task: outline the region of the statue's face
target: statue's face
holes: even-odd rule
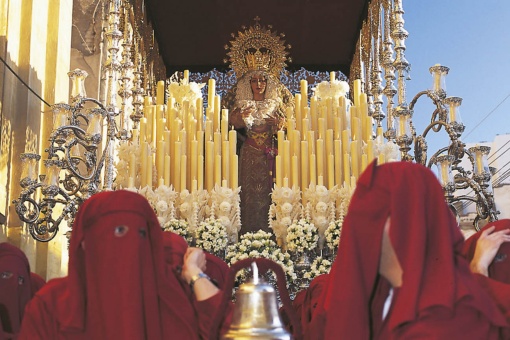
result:
[[[254,95],[255,96],[260,95],[258,96],[263,95],[266,89],[267,82],[266,78],[262,75],[256,75],[256,74],[251,77],[250,82],[252,91]]]

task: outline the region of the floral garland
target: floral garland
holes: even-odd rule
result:
[[[332,265],[332,262],[319,256],[315,258],[310,267],[309,271],[305,272],[303,276],[305,279],[312,280],[316,277],[320,275],[329,273],[330,270]]]
[[[221,251],[225,249],[228,243],[227,231],[224,225],[218,219],[208,218],[200,223],[196,229],[195,232],[196,243],[197,247],[200,247],[209,252],[217,254]]]
[[[172,232],[179,235],[184,238],[187,242],[189,244],[191,244],[193,240],[193,236],[189,230],[189,226],[186,220],[180,219],[173,219],[166,222],[163,227],[163,231],[167,231]]]
[[[287,238],[286,238],[288,250],[297,253],[301,253],[307,251],[314,250],[317,246],[318,240],[319,238],[318,231],[314,224],[304,219],[302,219],[290,225],[287,231]]]
[[[241,236],[238,243],[231,245],[227,248],[226,261],[230,265],[240,260],[248,258],[257,258],[261,257],[270,259],[281,265],[286,275],[287,285],[296,280],[297,276],[294,270],[293,263],[289,253],[283,252],[271,238],[271,234],[260,230],[255,233],[246,233]],[[247,278],[247,271],[240,271],[237,276],[237,280],[239,283],[243,281]]]

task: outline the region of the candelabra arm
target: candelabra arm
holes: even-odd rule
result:
[[[443,147],[434,153],[431,157],[427,165],[427,167],[431,168],[433,164],[435,159],[440,155],[448,150],[448,147]]]
[[[12,201],[15,207],[16,212],[21,220],[26,223],[34,223],[39,218],[40,209],[36,201],[32,197],[35,191],[43,185],[42,183],[37,183],[32,185],[25,189],[23,189],[18,199]],[[24,203],[28,203],[33,209],[29,209]]]

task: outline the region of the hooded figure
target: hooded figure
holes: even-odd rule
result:
[[[162,231],[154,211],[144,197],[132,192],[121,190],[96,194],[82,204],[76,217],[70,242],[68,276],[64,278],[51,280],[34,298],[28,306],[19,339],[199,339],[199,322],[189,296],[183,291],[178,278],[165,270],[165,262]]]
[[[416,338],[439,339],[496,339],[507,324],[500,312],[476,281],[461,253],[463,238],[451,211],[445,202],[442,189],[434,174],[427,168],[419,164],[407,162],[395,162],[377,166],[374,161],[360,177],[344,222],[338,255],[331,270],[327,287],[320,296],[318,305],[312,317],[309,336],[324,339],[405,339]],[[393,274],[385,268],[388,263],[392,263]]]
[[[35,292],[44,285],[44,280],[35,273],[31,273],[28,259],[24,253],[18,248],[8,243],[0,243],[0,339],[10,339],[18,334],[24,313],[25,306],[32,297]],[[2,338],[2,328],[4,335]]]
[[[503,219],[494,222],[490,222],[479,231],[466,240],[463,250],[463,254],[472,265],[472,269],[479,269],[479,265],[476,263],[476,256],[483,256],[482,254],[475,256],[475,253],[482,251],[483,247],[479,246],[478,243],[481,238],[492,238],[490,248],[485,248],[485,252],[489,252],[493,249],[490,259],[490,263],[484,266],[484,271],[476,270],[476,276],[479,282],[486,290],[496,303],[510,324],[510,244],[508,239],[510,231],[510,219]],[[507,333],[508,337],[510,339],[510,333]]]

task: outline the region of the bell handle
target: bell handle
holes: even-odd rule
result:
[[[281,266],[277,263],[269,259],[263,258],[248,258],[236,262],[230,266],[230,268],[223,292],[223,298],[216,314],[213,320],[210,335],[210,339],[219,339],[221,326],[224,321],[224,316],[229,313],[223,313],[227,310],[228,305],[234,285],[237,272],[243,269],[248,268],[255,262],[261,274],[271,270],[275,273],[277,280],[277,286],[283,306],[291,324],[293,334],[293,338],[297,340],[302,339],[301,325],[295,311],[292,307],[292,303],[286,288],[286,281],[284,272]]]

